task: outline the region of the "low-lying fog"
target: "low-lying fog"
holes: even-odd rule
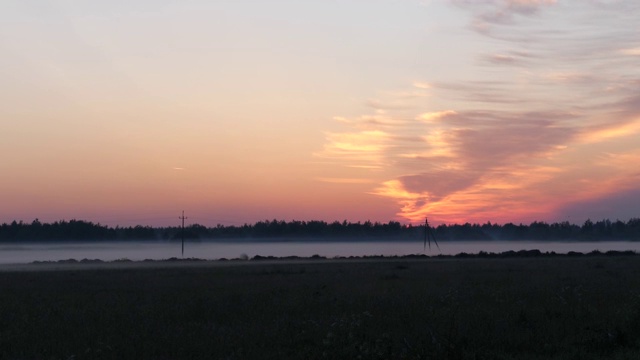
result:
[[[616,241],[594,242],[504,241],[461,241],[439,242],[439,250],[433,243],[424,250],[422,241],[373,241],[369,242],[357,241],[324,242],[316,241],[273,241],[269,242],[223,241],[185,241],[184,257],[213,260],[223,258],[229,259],[246,257],[250,258],[256,255],[281,257],[290,256],[310,257],[317,254],[328,258],[337,257],[382,255],[387,256],[399,256],[415,254],[436,255],[455,255],[463,252],[473,254],[481,251],[499,253],[511,250],[515,251],[537,249],[543,252],[565,253],[572,251],[586,253],[596,250],[603,252],[611,250],[622,251],[640,251],[640,242]],[[30,263],[36,261],[53,261],[71,259],[99,259],[105,261],[124,259],[138,261],[147,259],[158,260],[181,256],[181,242],[165,242],[149,241],[145,242],[22,243],[0,244],[0,264]]]

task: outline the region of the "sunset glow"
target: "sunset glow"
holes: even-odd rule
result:
[[[8,1],[0,5],[1,48],[0,69],[0,222],[73,219],[84,219],[108,225],[174,225],[183,209],[192,223],[236,225],[269,219],[423,222],[426,216],[432,223],[566,221],[580,223],[588,219],[627,219],[640,216],[640,1],[517,0],[295,1],[164,1],[108,2],[62,0],[37,2]]]

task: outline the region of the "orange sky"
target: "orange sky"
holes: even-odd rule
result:
[[[365,1],[340,2],[279,0],[262,2],[156,1],[106,2],[42,1],[40,5],[13,1],[0,4],[0,46],[3,50],[0,66],[0,221],[84,219],[111,225],[175,225],[182,209],[192,221],[206,225],[250,223],[264,219],[422,222],[427,215],[432,223],[566,221],[580,223],[587,219],[640,217],[640,66],[640,35],[635,14],[640,11],[637,1],[523,1],[503,0],[475,2],[453,0]]]

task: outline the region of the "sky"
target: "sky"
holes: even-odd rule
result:
[[[0,222],[82,219],[108,225],[177,225],[183,209],[190,223],[236,225],[269,219],[422,223],[427,216],[431,223],[516,223],[627,219],[640,217],[640,9],[637,0],[188,0],[86,1],[66,0],[7,0],[0,5]]]

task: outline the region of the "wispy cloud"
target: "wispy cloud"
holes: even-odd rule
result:
[[[434,123],[446,117],[458,115],[455,111],[451,110],[444,110],[446,111],[442,111],[434,112],[424,113],[418,116],[417,119],[426,123]]]
[[[343,184],[369,184],[373,183],[373,180],[369,179],[357,178],[317,178],[318,181],[330,183]]]
[[[325,149],[320,155],[345,164],[375,167],[387,176],[369,188],[369,193],[397,200],[399,217],[418,221],[426,215],[443,222],[524,219],[549,219],[570,204],[607,196],[617,191],[631,191],[640,171],[630,170],[630,164],[638,161],[640,143],[633,141],[640,133],[640,73],[637,66],[640,44],[637,34],[637,21],[628,11],[635,9],[640,10],[640,3],[625,1],[606,3],[595,1],[562,3],[550,0],[501,0],[489,1],[451,0],[456,7],[470,11],[474,31],[490,42],[483,54],[478,54],[482,67],[491,69],[490,75],[458,81],[415,81],[407,86],[409,92],[416,89],[429,93],[429,101],[414,100],[411,107],[395,108],[384,104],[394,104],[395,96],[380,100],[375,108],[383,114],[343,119],[344,131],[327,134]],[[618,27],[614,30],[599,18],[603,10],[609,16],[619,15]],[[590,20],[579,24],[580,32],[570,31],[565,22],[559,21],[564,15],[571,21]]]
[[[462,0],[451,0],[452,3],[464,9],[470,10],[473,14],[472,28],[480,33],[487,34],[491,32],[494,25],[510,25],[515,23],[515,16],[521,16],[530,17],[539,13],[544,8],[556,4],[557,0],[488,0],[484,1]]]
[[[635,56],[640,56],[640,48],[626,48],[628,49],[624,49],[620,50],[620,53],[624,55]]]
[[[614,140],[623,137],[636,137],[640,132],[640,118],[639,118],[632,121],[618,122],[585,128],[577,137],[581,141],[588,143],[593,143]]]
[[[346,162],[346,166],[356,167],[379,168],[383,167],[386,163],[385,152],[391,146],[391,136],[387,133],[381,130],[363,130],[365,131],[341,133],[327,133],[327,143],[322,151],[316,154],[317,157],[339,159]],[[375,123],[371,125],[375,126]]]

